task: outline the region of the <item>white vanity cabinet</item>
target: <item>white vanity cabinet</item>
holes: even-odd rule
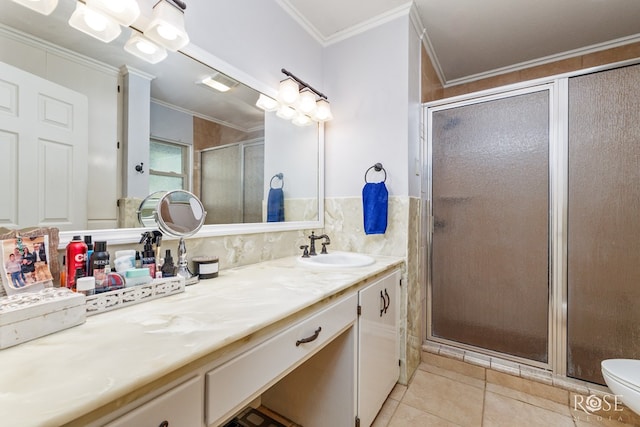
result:
[[[399,323],[400,271],[396,270],[391,273],[367,286],[359,291],[359,306],[360,314],[358,324],[358,414],[361,426],[366,427],[370,426],[398,379],[399,375]]]

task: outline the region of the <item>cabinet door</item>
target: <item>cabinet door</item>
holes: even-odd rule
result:
[[[359,304],[361,308],[361,315],[359,319],[359,334],[358,357],[359,361],[358,384],[358,414],[362,426],[369,426],[372,422],[397,381],[399,376],[399,336],[398,332],[399,314],[399,296],[400,270],[396,271],[361,290],[359,294]]]

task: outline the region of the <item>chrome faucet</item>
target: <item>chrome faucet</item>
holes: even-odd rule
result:
[[[327,254],[326,244],[327,245],[331,244],[330,243],[330,239],[328,235],[324,234],[320,235],[321,236],[316,236],[313,230],[310,236],[308,236],[310,240],[310,244],[309,255],[313,256],[317,255],[315,247],[315,241],[319,239],[323,239],[324,237],[325,241],[322,243],[322,247],[321,254]]]

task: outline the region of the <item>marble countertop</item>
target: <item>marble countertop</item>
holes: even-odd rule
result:
[[[183,293],[89,317],[85,324],[0,351],[0,424],[15,426],[58,426],[91,412],[175,371],[228,346],[384,271],[403,263],[399,257],[374,256],[376,263],[367,267],[334,269],[306,267],[297,262],[295,256],[221,271],[218,278],[202,281],[196,285],[188,286]]]

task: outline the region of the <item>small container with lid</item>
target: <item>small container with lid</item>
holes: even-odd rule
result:
[[[91,276],[86,277],[78,277],[76,280],[76,292],[86,296],[95,295],[95,278]]]
[[[149,268],[144,267],[140,268],[130,269],[124,272],[125,276],[125,287],[130,287],[150,283],[152,279],[149,272]]]
[[[198,274],[200,279],[209,279],[213,278],[218,277],[219,267],[218,257],[210,256],[197,256],[192,258],[195,265],[196,274]]]

